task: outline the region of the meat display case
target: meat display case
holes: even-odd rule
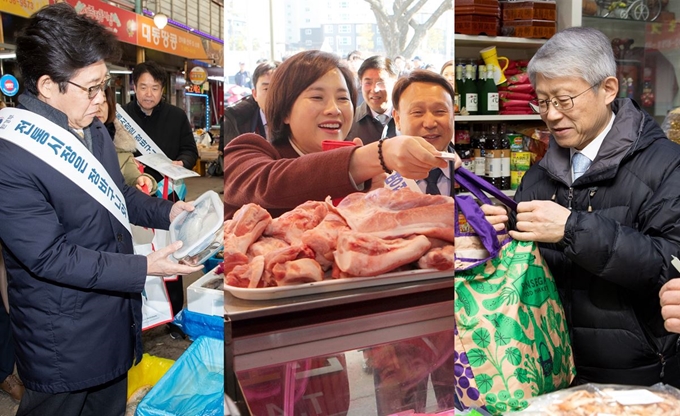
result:
[[[235,401],[242,415],[388,415],[411,410],[421,413],[453,411],[453,365],[454,285],[452,271],[448,277],[433,273],[431,279],[425,276],[422,280],[280,299],[254,301],[237,298],[225,291],[225,393]]]

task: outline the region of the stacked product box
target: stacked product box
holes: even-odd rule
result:
[[[501,27],[500,34],[504,36],[508,36],[528,38],[550,38],[556,31],[557,10],[555,0],[543,0],[541,1],[501,1]]]
[[[501,12],[499,0],[455,0],[455,33],[477,36],[478,35],[497,36],[500,28],[500,16]]]

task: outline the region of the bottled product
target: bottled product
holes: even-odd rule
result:
[[[494,66],[490,64],[488,65],[480,65],[479,67],[480,79],[478,92],[479,98],[479,113],[483,115],[497,115],[499,112],[499,93],[493,77]],[[484,78],[482,80],[482,74],[484,74]]]
[[[465,68],[465,72],[460,91],[461,111],[464,107],[469,115],[478,115],[478,97],[477,88],[474,77],[473,68],[472,64],[467,64]]]
[[[497,133],[497,127],[495,123],[491,123],[489,126],[489,130],[485,142],[485,178],[494,186],[500,190],[502,186],[501,179],[501,165],[502,147],[501,140]]]
[[[459,114],[461,107],[461,91],[463,79],[463,73],[464,67],[461,63],[461,65],[456,65],[456,83],[454,99],[454,104],[455,112]]]
[[[477,133],[472,135],[471,141],[471,145],[473,153],[473,171],[477,176],[481,177],[485,177],[486,172],[485,159],[485,151],[486,133],[484,125],[479,125],[481,126],[477,129]]]
[[[473,153],[471,145],[471,132],[468,123],[456,123],[454,143],[454,149],[461,159],[463,167],[469,170],[473,170]],[[463,187],[462,187],[456,182],[454,185],[454,193],[468,191]]]
[[[511,189],[511,155],[510,142],[505,132],[505,124],[499,123],[498,133],[501,143],[501,168],[501,185],[500,189],[505,190]]]

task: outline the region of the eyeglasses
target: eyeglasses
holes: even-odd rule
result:
[[[371,80],[366,80],[368,81],[363,81],[362,84],[364,87],[371,88],[375,85],[376,86],[381,89],[385,89],[385,83],[384,81],[380,81],[374,82]]]
[[[534,112],[544,114],[549,111],[549,105],[552,105],[557,111],[562,112],[567,111],[574,107],[574,99],[582,95],[596,86],[600,84],[599,83],[590,86],[588,89],[574,96],[563,95],[557,96],[544,100],[534,100],[529,103],[530,106]]]
[[[75,86],[88,93],[88,99],[93,100],[101,90],[102,92],[111,85],[112,78],[107,78],[101,83],[88,88],[79,85],[71,81],[66,81],[70,84]]]

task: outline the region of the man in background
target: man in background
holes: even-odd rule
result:
[[[364,353],[373,369],[377,414],[382,416],[396,413],[406,409],[414,409],[418,412],[424,412],[427,407],[427,395],[428,377],[431,381],[439,409],[453,408],[455,395],[454,384],[453,330],[450,330],[404,341],[387,348],[381,347],[366,349]],[[454,92],[448,81],[440,75],[426,70],[414,70],[397,81],[392,92],[393,112],[395,124],[400,134],[422,137],[440,151],[449,150],[454,129],[453,110]],[[459,167],[459,159],[444,169],[434,168],[427,179],[416,181],[423,193],[434,194],[453,195],[451,183],[454,166]],[[419,371],[414,363],[431,353],[437,351],[437,355],[431,357],[429,362],[440,362],[440,366],[429,371]],[[435,349],[425,347],[425,345],[436,345]]]
[[[245,69],[245,62],[239,62],[239,71],[235,75],[235,83],[240,86],[246,88],[253,89],[253,83],[251,79],[250,73]]]
[[[188,117],[183,110],[162,100],[166,76],[165,70],[153,61],[147,61],[135,66],[132,76],[135,94],[135,99],[124,106],[124,110],[155,143],[175,165],[189,169],[193,169],[198,158],[198,152]],[[183,181],[171,183],[165,183],[170,180],[152,168],[147,167],[144,172],[151,175],[158,183],[157,196],[173,201],[185,200],[186,188]],[[165,280],[174,315],[182,309],[184,302],[184,289],[181,275],[175,281]],[[173,337],[183,337],[182,331],[172,323],[169,328]],[[164,194],[167,186],[167,195]]]
[[[253,74],[253,80],[255,87],[252,91],[252,95],[246,97],[234,105],[225,109],[224,120],[224,141],[219,151],[222,152],[224,148],[231,140],[240,135],[246,133],[255,133],[267,138],[266,126],[267,122],[264,111],[266,107],[267,95],[272,75],[279,62],[266,61],[259,64],[256,68]]]
[[[364,102],[358,106],[355,112],[352,127],[346,139],[351,140],[357,137],[361,138],[365,145],[379,140],[384,134],[386,138],[396,136],[394,121],[392,119],[392,107],[391,96],[393,87],[397,79],[398,71],[392,60],[383,56],[372,56],[364,61],[359,69],[358,75],[360,82],[360,86]]]

